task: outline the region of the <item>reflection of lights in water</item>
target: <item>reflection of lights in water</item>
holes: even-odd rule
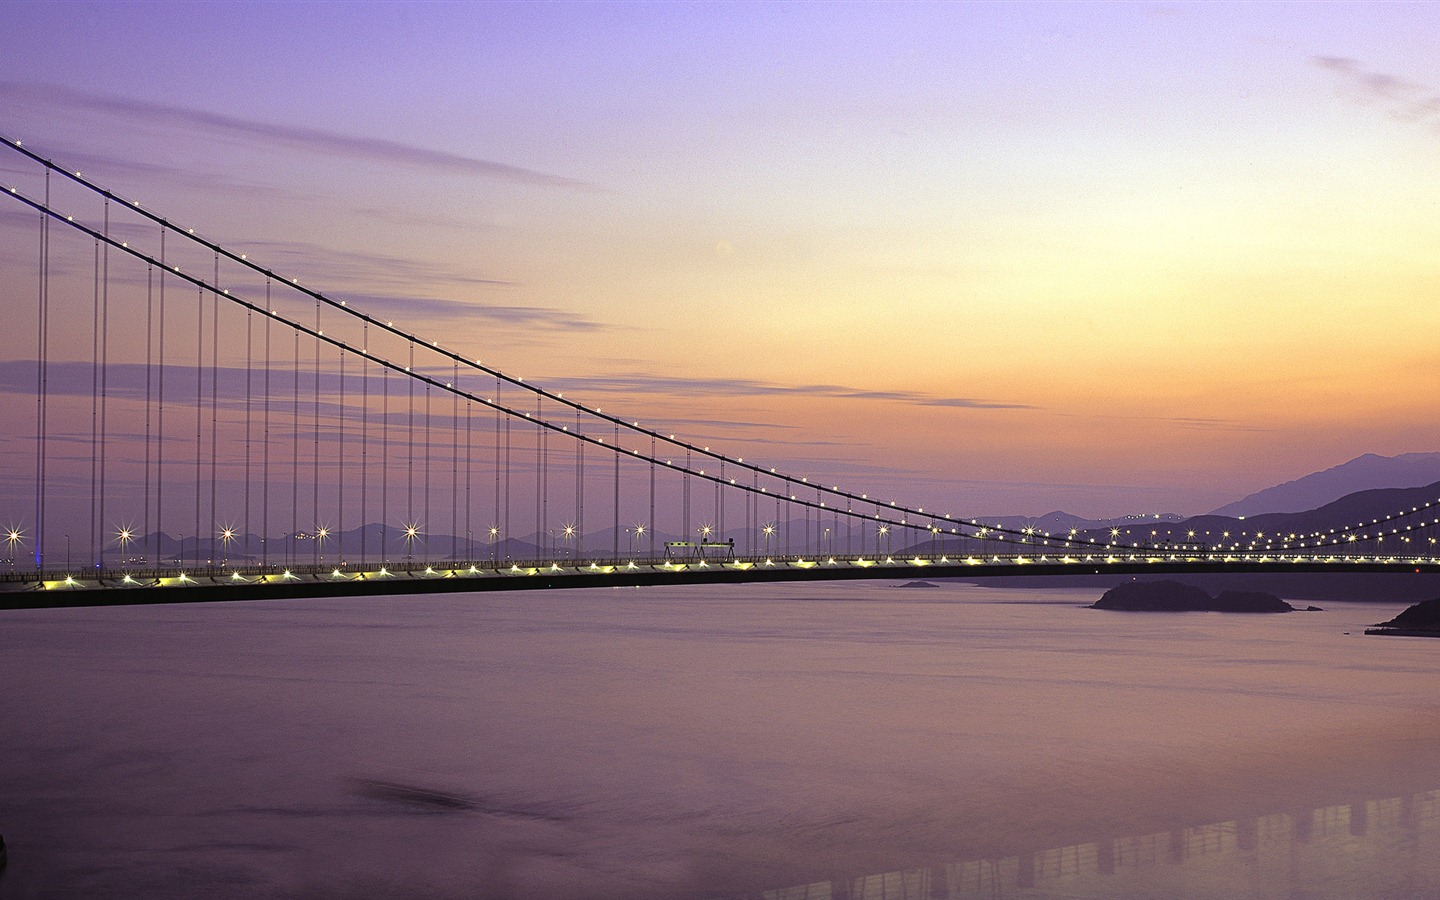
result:
[[[1440,881],[1440,789],[1411,795],[1359,801],[1294,813],[1282,813],[1077,844],[1013,856],[970,860],[821,882],[761,893],[768,900],[807,900],[814,897],[845,897],[857,900],[886,898],[1075,897],[1114,898],[1168,896],[1242,897],[1285,896],[1330,900],[1363,896],[1432,896],[1428,889]]]

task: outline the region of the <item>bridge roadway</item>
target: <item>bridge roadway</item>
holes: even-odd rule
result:
[[[78,575],[53,572],[0,572],[0,610],[58,608],[516,590],[879,579],[937,578],[986,579],[1009,576],[1160,575],[1195,573],[1440,573],[1440,557],[1378,556],[1314,556],[1270,553],[1178,554],[1117,553],[1061,555],[922,556],[896,557],[740,557],[732,559],[656,559],[569,561],[392,562],[386,565],[220,566],[111,571]]]

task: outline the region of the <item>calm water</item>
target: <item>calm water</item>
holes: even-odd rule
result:
[[[0,828],[12,850],[0,897],[430,897],[641,898],[1248,897],[1440,897],[1440,640],[1364,637],[1360,631],[1404,607],[1327,603],[1325,612],[1268,616],[1128,614],[1081,609],[1097,592],[1006,591],[955,585],[924,589],[871,584],[624,590],[0,613]]]

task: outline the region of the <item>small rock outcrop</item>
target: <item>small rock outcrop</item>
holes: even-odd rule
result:
[[[1440,637],[1440,598],[1415,604],[1392,619],[1366,631],[1366,634],[1383,634],[1429,636]]]
[[[1119,585],[1107,591],[1102,598],[1089,608],[1128,611],[1172,612],[1207,611],[1257,613],[1290,612],[1295,608],[1273,594],[1258,592],[1225,591],[1213,599],[1204,589],[1168,580],[1151,582],[1133,582]]]

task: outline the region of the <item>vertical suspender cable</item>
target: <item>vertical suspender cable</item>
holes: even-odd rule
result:
[[[315,339],[314,360],[313,405],[312,492],[311,538],[314,545],[313,557],[315,566],[320,563],[321,543],[318,533],[320,526],[320,491],[321,479],[320,475],[321,405],[321,342],[318,335]],[[320,302],[317,298],[315,305],[315,332],[321,333],[321,313]]]
[[[656,435],[651,434],[650,442],[649,487],[649,520],[651,525],[649,548],[649,556],[653,559],[655,555],[655,546],[657,523],[655,518],[656,504],[655,486],[656,472]]]
[[[406,522],[407,560],[411,553],[411,542],[413,534],[410,530],[416,526],[414,511],[415,480],[414,476],[415,380],[413,376],[414,360],[414,342],[412,338],[409,342],[409,363],[405,371],[412,376],[406,379],[409,393],[408,412],[408,422],[406,434],[407,492],[407,517]]]
[[[745,529],[748,538],[747,545],[749,555],[755,556],[758,522],[758,471],[752,470],[752,491],[747,495],[745,507],[746,518]]]
[[[337,443],[334,456],[336,461],[337,475],[337,510],[335,533],[337,566],[344,564],[343,545],[345,518],[345,474],[347,467],[345,457],[345,422],[346,418],[345,395],[345,351],[341,348],[338,352],[339,361],[338,372],[338,390]]]
[[[459,524],[458,491],[459,481],[458,472],[459,456],[458,435],[459,419],[459,393],[452,392],[451,450],[452,454],[452,497],[451,501],[452,523],[452,560],[458,559],[458,540]],[[458,388],[458,361],[453,361],[452,366],[452,384]]]
[[[223,527],[228,531],[229,523],[220,523],[217,505],[218,458],[220,446],[218,440],[218,409],[220,368],[219,363],[219,338],[220,294],[212,291],[210,297],[212,304],[211,339],[211,382],[210,475],[209,479],[210,491],[210,514],[206,524],[212,547],[216,532]],[[214,253],[213,286],[219,287],[219,250]],[[228,538],[222,538],[222,554],[228,555]]]
[[[98,568],[98,562],[104,552],[99,536],[103,533],[97,526],[97,495],[99,452],[99,435],[100,321],[101,241],[96,239],[94,249],[92,341],[91,449],[90,508],[89,534],[92,551],[92,568]]]
[[[467,401],[465,409],[465,437],[466,441],[465,456],[466,477],[465,482],[465,523],[467,539],[467,559],[473,565],[475,556],[473,544],[473,497],[472,492],[473,484],[474,462],[472,439],[473,410]]]
[[[612,532],[613,538],[612,559],[618,559],[619,530],[620,514],[620,463],[621,451],[619,437],[619,425],[618,421],[613,424],[613,444],[612,449],[613,457],[614,487]]]
[[[508,458],[502,458],[501,446],[502,416],[499,405],[500,401],[500,382],[497,378],[494,401],[495,407],[495,450],[493,462],[494,470],[494,513],[488,539],[490,543],[490,555],[493,562],[496,558],[495,540],[508,538],[508,533],[498,534],[495,529],[500,528],[503,522],[508,530],[508,523],[501,517],[501,473],[508,468]],[[508,502],[506,509],[508,515]]]
[[[291,488],[292,512],[290,534],[286,541],[286,556],[287,564],[293,564],[298,549],[299,483],[300,455],[299,445],[301,425],[300,402],[300,372],[301,364],[300,331],[296,330],[293,335],[292,404],[291,442],[292,446],[291,470],[292,478]]]
[[[511,504],[512,422],[510,416],[504,416],[504,425],[505,442],[504,451],[504,513],[502,537],[506,540],[510,540],[511,530]],[[497,380],[496,398],[498,407],[500,399],[500,384]],[[497,411],[497,417],[501,414]]]
[[[431,439],[432,385],[427,381],[425,385],[424,430],[421,448],[423,464],[424,486],[423,508],[424,521],[427,529],[432,527],[431,508],[431,457],[430,453]],[[428,554],[429,549],[428,544],[426,548]]]
[[[380,491],[381,511],[380,552],[382,563],[388,563],[388,530],[391,526],[388,515],[390,440],[391,431],[389,414],[390,410],[389,397],[390,369],[381,367],[382,383],[381,450],[381,475],[378,486]]]
[[[269,499],[271,491],[270,475],[271,425],[270,415],[271,385],[271,319],[268,314],[264,320],[264,341],[265,365],[263,379],[263,412],[262,477],[262,511],[261,534],[262,564],[269,567],[270,507]],[[270,280],[266,278],[266,309],[270,311],[271,287]]]
[[[241,489],[243,493],[243,533],[244,537],[243,554],[247,562],[253,561],[253,552],[251,544],[252,527],[251,514],[253,413],[252,407],[253,397],[253,312],[247,309],[245,314],[246,332],[245,373],[245,425],[244,448],[244,475]]]
[[[41,213],[41,222],[38,282],[37,352],[37,378],[35,516],[34,555],[37,572],[43,568],[44,558],[43,542],[46,537],[45,521],[46,447],[48,400],[48,305],[50,216]],[[45,174],[45,207],[50,208],[50,171],[47,167]]]
[[[724,504],[725,498],[722,485],[725,481],[725,464],[723,459],[720,464],[720,481],[716,482],[715,490],[717,513],[716,511],[717,525],[719,530],[718,538],[722,543],[725,539],[725,533],[726,521]]]
[[[575,559],[585,559],[585,441],[580,441],[580,410],[575,410]]]
[[[101,304],[99,376],[100,380],[99,431],[99,485],[97,493],[98,507],[97,524],[100,531],[100,539],[97,549],[97,565],[103,567],[103,549],[105,542],[105,531],[106,465],[107,461],[106,446],[108,407],[108,302],[109,277],[108,273],[110,202],[106,197],[104,205],[104,219],[103,232],[106,238],[102,252]],[[123,554],[124,546],[122,542],[121,549]]]
[[[204,305],[205,297],[203,288],[197,288],[197,331],[195,376],[196,380],[195,411],[195,453],[194,532],[196,563],[200,558],[201,536],[201,527],[203,455],[202,450],[203,419],[204,355]]]
[[[787,556],[791,550],[791,524],[788,519],[780,522],[780,494],[776,491],[775,498],[775,526],[780,528],[780,556]],[[783,490],[783,486],[778,489]]]
[[[147,265],[146,355],[145,415],[142,526],[142,558],[153,567],[157,563],[151,545],[151,471],[152,449],[152,378],[154,330],[153,326],[154,302],[153,290],[154,284],[154,268]]]
[[[360,488],[360,559],[363,566],[367,558],[368,542],[367,544],[368,527],[367,518],[369,514],[368,499],[368,485],[370,478],[368,466],[369,371],[362,363],[361,372],[361,458],[360,469],[361,473]],[[362,358],[368,361],[368,330],[369,324],[368,320],[363,323],[362,334]]]
[[[847,514],[852,512],[852,502],[847,498],[847,510],[846,549],[846,554],[852,558],[854,557],[853,548],[854,524],[854,518]]]
[[[160,233],[160,263],[157,290],[158,315],[157,342],[156,457],[155,506],[156,562],[159,563],[162,552],[160,542],[165,536],[163,529],[164,508],[163,495],[165,482],[163,465],[165,453],[164,421],[165,407],[165,362],[166,308],[165,295],[166,273],[165,265],[166,229],[162,226]]]

